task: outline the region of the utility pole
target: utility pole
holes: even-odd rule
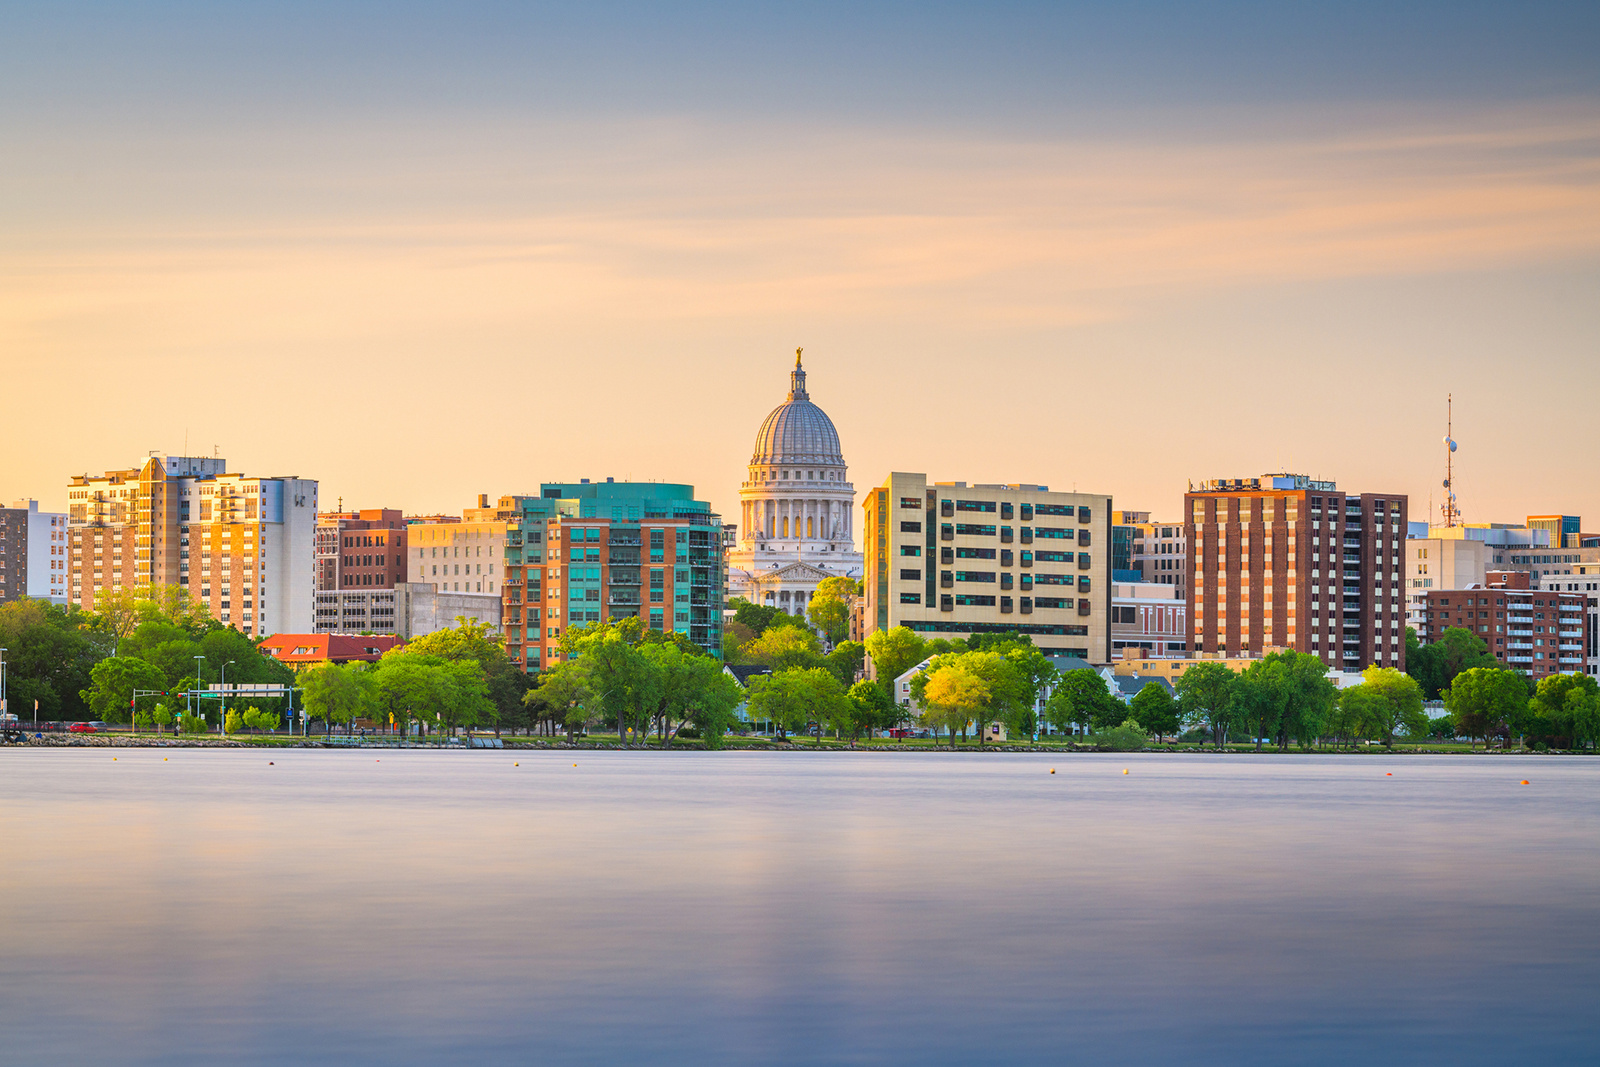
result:
[[[1443,486],[1445,490],[1445,498],[1442,508],[1445,527],[1455,527],[1460,517],[1453,488],[1453,455],[1457,448],[1457,444],[1453,438],[1453,394],[1447,394],[1447,433],[1444,438],[1446,449],[1447,468]]]

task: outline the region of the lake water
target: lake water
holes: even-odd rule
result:
[[[684,754],[80,749],[0,751],[0,1062],[59,1063],[990,1063],[1086,1060],[1245,1064],[1594,1062],[1600,1027],[1600,758]]]

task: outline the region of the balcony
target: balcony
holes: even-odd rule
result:
[[[1573,657],[1561,656],[1558,663],[1573,665],[1581,665],[1584,661],[1582,657]]]
[[[613,571],[608,579],[611,586],[637,586],[641,585],[641,579],[637,573],[629,574],[619,574]]]
[[[1507,647],[1511,649],[1531,650],[1533,647],[1531,643],[1525,642],[1508,642]]]
[[[641,604],[641,600],[637,594],[621,593],[611,593],[607,599],[607,604],[613,606],[628,606],[637,607]]]
[[[1583,645],[1580,643],[1563,643],[1558,647],[1564,651],[1574,651],[1583,652]]]
[[[1510,663],[1532,664],[1532,656],[1506,656],[1506,661]]]

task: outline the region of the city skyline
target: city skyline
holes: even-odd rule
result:
[[[331,9],[251,7],[183,19],[45,8],[20,15],[0,50],[0,124],[15,161],[0,178],[0,342],[19,407],[0,431],[0,490],[58,509],[65,476],[150,450],[226,455],[238,471],[318,478],[326,501],[430,513],[574,477],[689,482],[731,520],[758,416],[781,400],[790,351],[804,345],[815,398],[834,418],[861,485],[901,468],[1110,491],[1117,506],[1175,515],[1188,481],[1285,469],[1409,496],[1419,517],[1443,479],[1444,395],[1454,393],[1458,492],[1466,521],[1514,521],[1530,513],[1600,514],[1600,492],[1579,480],[1600,428],[1573,418],[1553,464],[1526,464],[1520,428],[1541,425],[1551,394],[1599,385],[1600,100],[1595,13],[1558,5],[1463,13],[1443,4],[1299,12],[1154,4],[1112,12],[1082,6],[732,13],[719,7],[581,13],[470,4],[439,16],[345,4]]]

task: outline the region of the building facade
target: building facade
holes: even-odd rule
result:
[[[543,484],[539,499],[521,498],[522,518],[509,535],[503,585],[502,620],[508,655],[531,674],[559,661],[560,638],[570,628],[637,616],[653,631],[680,633],[712,656],[721,657],[726,565],[720,519],[706,502],[695,500],[692,485],[619,482]]]
[[[1156,585],[1171,585],[1169,595],[1185,601],[1189,594],[1189,574],[1186,569],[1190,554],[1184,537],[1184,524],[1179,519],[1168,522],[1152,522],[1149,512],[1117,512],[1118,531],[1127,531],[1124,538],[1128,547],[1128,575],[1114,577],[1114,581],[1149,582]],[[1111,568],[1120,569],[1120,560],[1113,560]]]
[[[1539,588],[1548,593],[1582,594],[1585,598],[1586,624],[1584,639],[1584,672],[1592,676],[1600,676],[1600,565],[1580,567],[1578,575],[1547,576],[1539,579]]]
[[[393,509],[365,509],[354,511],[318,514],[316,537],[316,587],[319,592],[350,589],[388,589],[407,578],[407,524],[401,511]]]
[[[1334,484],[1291,474],[1270,474],[1256,478],[1208,481],[1185,494],[1188,567],[1193,579],[1190,602],[1191,651],[1239,655],[1275,646],[1317,655],[1332,669],[1355,670],[1374,665],[1404,669],[1404,610],[1401,579],[1402,547],[1408,530],[1407,499],[1403,494],[1343,493]]]
[[[1188,651],[1189,629],[1186,602],[1176,596],[1172,587],[1148,582],[1113,582],[1111,638],[1113,660],[1127,658],[1184,657]]]
[[[25,499],[14,502],[11,508],[0,508],[0,603],[24,597],[48,600],[59,605],[66,603],[69,556],[66,514],[41,511],[36,500]]]
[[[1491,653],[1507,667],[1529,675],[1536,680],[1557,673],[1588,673],[1591,644],[1589,598],[1585,591],[1533,588],[1525,573],[1491,574],[1489,583],[1474,588],[1432,591],[1426,596],[1427,617],[1417,635],[1425,644],[1441,638],[1447,628],[1465,628],[1486,642]]]
[[[252,635],[311,630],[314,618],[317,482],[293,477],[263,478],[228,473],[221,458],[167,456],[150,458],[140,467],[72,478],[68,485],[69,601],[92,611],[97,592],[149,586],[180,586],[221,622]]]
[[[735,541],[727,551],[729,594],[794,614],[803,614],[819,582],[831,577],[861,578],[864,558],[855,545],[853,490],[837,432],[829,416],[810,400],[798,351],[788,397],[763,420],[740,492],[741,512]]]
[[[929,483],[924,474],[895,472],[879,487],[868,492],[864,505],[867,548],[863,604],[864,633],[903,625],[926,637],[965,638],[974,633],[1025,633],[1047,654],[1071,656],[1102,665],[1110,660],[1110,569],[1111,498],[1104,494],[1051,492],[1045,485]]]

